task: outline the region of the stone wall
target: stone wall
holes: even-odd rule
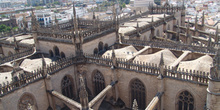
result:
[[[49,105],[48,106],[48,101],[46,93],[45,85],[44,80],[39,80],[39,81],[32,83],[27,86],[24,86],[17,90],[10,93],[9,93],[3,97],[1,97],[1,103],[3,110],[18,110],[18,105],[20,97],[25,93],[28,93],[32,95],[36,101],[38,110],[45,110],[47,109]]]

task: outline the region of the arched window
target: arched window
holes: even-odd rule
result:
[[[49,50],[49,55],[50,57],[54,57],[52,50]]]
[[[18,102],[18,110],[37,110],[37,104],[33,95],[28,93],[24,93],[21,97]]]
[[[60,56],[59,48],[56,46],[55,45],[54,50],[55,56]]]
[[[61,58],[65,58],[65,55],[62,51],[60,55],[61,55]]]
[[[98,49],[96,47],[93,52],[94,54],[98,54]]]
[[[180,93],[178,99],[178,110],[193,110],[194,108],[194,99],[192,95],[187,91],[184,91]]]
[[[96,70],[93,77],[93,82],[95,95],[99,94],[105,87],[105,81],[103,76],[101,72],[97,70]]]
[[[105,44],[104,47],[105,50],[108,50],[108,44]]]
[[[170,30],[170,26],[169,23],[167,29]]]
[[[99,42],[98,47],[99,52],[103,50],[103,42]]]
[[[10,50],[8,53],[8,56],[14,55],[13,54]]]
[[[133,100],[136,99],[138,106],[139,109],[145,109],[146,108],[146,104],[145,99],[146,97],[144,84],[140,81],[140,80],[136,79],[132,81],[130,86],[131,92],[131,103],[133,103]]]
[[[158,29],[157,32],[156,36],[160,37],[160,34]]]
[[[74,92],[73,94],[74,90],[74,86],[70,77],[69,76],[65,76],[62,80],[61,85],[62,89],[62,93],[63,95],[68,97],[69,98],[73,99],[74,97]]]

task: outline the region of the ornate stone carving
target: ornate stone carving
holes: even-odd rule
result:
[[[33,98],[30,94],[26,94],[22,96],[19,101],[18,105],[18,109],[21,110],[36,110],[36,106]]]

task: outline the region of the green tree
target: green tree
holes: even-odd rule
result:
[[[7,16],[3,14],[4,15],[1,15],[2,18],[6,18]]]
[[[126,8],[126,4],[124,2],[122,5],[122,8]]]
[[[52,4],[59,5],[60,5],[60,2],[58,1],[56,1]]]
[[[1,24],[0,27],[0,32],[9,32],[11,29],[12,28],[3,24]]]
[[[12,28],[14,31],[18,29],[18,27],[14,27]]]

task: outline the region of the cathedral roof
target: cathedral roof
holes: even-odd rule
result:
[[[36,58],[38,59],[26,59],[21,63],[20,68],[21,68],[25,71],[31,72],[31,71],[39,69],[42,67],[42,59],[40,58]],[[52,60],[48,58],[44,58],[46,62],[46,64],[50,64],[52,61]]]
[[[170,65],[171,64],[177,59],[173,53],[169,50],[168,49],[164,49],[164,50],[159,51],[155,53],[146,55],[141,55],[135,56],[137,57],[133,60],[135,61],[139,61],[148,63],[155,64],[159,65],[161,56],[161,53],[163,53],[164,64],[166,65]]]
[[[132,46],[128,46],[123,48],[117,49],[115,49],[115,54],[116,58],[122,58],[126,59],[131,57],[132,56],[137,52],[139,52]],[[112,50],[109,50],[103,54],[103,56],[107,56],[111,57],[112,55]]]
[[[194,60],[188,61],[181,61],[179,64],[178,69],[180,68],[182,69],[183,67],[186,71],[186,69],[190,70],[194,70],[206,72],[210,72],[211,65],[213,61],[212,57],[208,55],[204,55],[204,56],[198,58]]]

